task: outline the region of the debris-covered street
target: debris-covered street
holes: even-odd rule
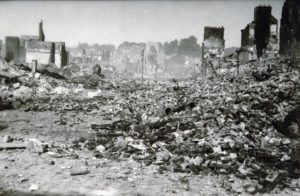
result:
[[[0,18],[7,18],[6,22],[0,21],[0,26],[6,27],[0,31],[0,195],[10,196],[29,195],[82,195],[86,196],[139,195],[300,195],[300,2],[296,0],[260,1],[171,1],[163,2],[153,1],[137,2],[133,1],[99,2],[94,1],[82,2],[64,1],[53,4],[49,1],[0,2]],[[34,24],[39,28],[32,31]],[[260,4],[269,1],[270,5]],[[169,26],[166,32],[161,31]]]
[[[0,184],[8,190],[26,191],[30,189],[63,193],[81,194],[105,191],[131,195],[136,194],[153,193],[170,195],[179,193],[189,195],[198,193],[209,194],[223,194],[267,192],[290,195],[299,191],[299,134],[297,126],[299,126],[299,71],[294,69],[288,71],[285,63],[274,64],[271,70],[267,70],[266,63],[262,63],[250,72],[245,71],[240,77],[233,77],[232,73],[223,74],[216,78],[177,81],[148,81],[143,84],[129,80],[115,81],[108,84],[100,82],[104,90],[87,89],[81,84],[73,84],[71,79],[55,79],[46,75],[41,75],[35,79],[30,78],[31,72],[22,70],[17,65],[9,68],[23,76],[23,80],[32,82],[15,83],[11,86],[2,86],[2,107],[12,107],[11,110],[1,110],[1,179],[6,179]],[[258,81],[256,76],[268,73],[269,77],[263,81]],[[33,99],[31,90],[20,91],[35,83]]]

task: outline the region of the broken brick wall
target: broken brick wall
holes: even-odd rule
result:
[[[281,24],[280,33],[280,53],[282,56],[286,56],[299,57],[300,55],[300,1],[298,0],[286,0],[283,7],[282,12]]]

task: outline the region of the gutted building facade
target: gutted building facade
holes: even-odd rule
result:
[[[64,42],[49,42],[45,41],[45,35],[43,29],[43,20],[39,24],[39,36],[27,35],[23,35],[19,38],[20,37],[9,37],[11,36],[6,37],[4,47],[4,57],[9,61],[13,61],[16,63],[32,63],[33,60],[37,60],[38,64],[47,64],[51,63],[55,64],[58,68],[62,68],[63,66],[67,65],[68,61],[68,53],[66,50]]]
[[[225,44],[224,35],[224,27],[205,27],[204,30],[204,40],[203,44],[204,50],[204,58],[213,57],[211,58],[218,57],[223,57],[224,53]]]
[[[254,11],[254,21],[248,24],[245,28],[241,30],[241,47],[246,51],[241,54],[242,60],[247,61],[256,59],[258,57],[265,57],[272,58],[278,56],[279,48],[278,24],[278,20],[272,15],[272,6],[257,6]]]
[[[280,32],[280,55],[285,56],[289,56],[293,58],[300,57],[300,1],[298,0],[286,0],[283,7],[282,14]]]
[[[255,23],[253,22],[251,23],[250,23],[243,29],[241,31],[242,36],[241,37],[241,48],[243,49],[241,53],[239,55],[241,61],[244,62],[245,62],[257,59],[256,47],[255,40]]]

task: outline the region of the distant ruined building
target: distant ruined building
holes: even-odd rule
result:
[[[144,53],[144,73],[148,75],[154,75],[158,73],[158,72],[162,72],[164,70],[165,58],[165,53],[161,43],[155,42],[147,42],[145,46]]]
[[[278,20],[271,14],[272,10],[272,6],[257,6],[254,11],[254,21],[248,24],[245,28],[241,30],[242,35],[241,38],[241,48],[245,51],[241,55],[241,60],[244,61],[254,60],[261,57],[268,57],[270,58],[278,56],[279,48],[278,24]]]
[[[293,58],[298,57],[300,56],[300,1],[298,0],[286,0],[283,7],[282,12],[281,24],[280,31],[280,55],[285,56],[289,56]]]
[[[65,42],[45,42],[45,35],[43,29],[43,20],[39,24],[39,36],[25,35],[20,36],[22,37],[17,37],[7,36],[5,39],[5,43],[3,49],[2,56],[8,61],[12,61],[16,63],[32,63],[33,60],[36,60],[38,64],[55,64],[58,68],[62,68],[63,66],[67,65],[68,61],[68,53],[65,47]]]

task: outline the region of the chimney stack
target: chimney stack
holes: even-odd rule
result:
[[[43,29],[43,22],[41,19],[41,22],[39,24],[39,41],[45,41],[45,37]]]

